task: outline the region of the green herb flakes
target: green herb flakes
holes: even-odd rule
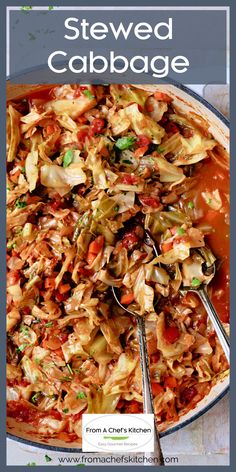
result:
[[[76,399],[85,399],[87,397],[85,393],[86,392],[81,391],[79,392],[77,392],[76,397]]]
[[[193,286],[191,287],[199,287],[201,285],[201,281],[197,278],[193,278],[192,281],[191,285]]]
[[[72,150],[68,150],[65,154],[63,158],[63,167],[65,168],[69,166],[73,160],[74,156],[74,154]]]
[[[185,234],[185,230],[181,227],[178,227],[177,229],[177,233],[180,237],[181,236]]]
[[[189,201],[188,204],[188,208],[190,209],[194,209],[194,203],[191,201]]]
[[[115,145],[118,149],[123,150],[128,149],[133,146],[136,141],[136,137],[130,136],[126,136],[128,137],[124,137],[120,138],[117,140]]]
[[[20,199],[17,199],[15,203],[15,207],[20,209],[21,208],[25,208],[27,205],[28,204],[24,201],[20,201]]]
[[[19,346],[16,350],[18,352],[23,352],[26,347],[30,345],[26,343],[23,343],[23,344]]]
[[[91,100],[95,98],[93,94],[88,90],[86,89],[87,90],[83,90],[83,94],[88,98]]]

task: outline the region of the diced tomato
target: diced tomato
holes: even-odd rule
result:
[[[12,257],[18,257],[19,255],[18,251],[17,251],[14,249],[12,249],[11,254]]]
[[[128,293],[123,295],[122,296],[120,302],[121,304],[128,305],[133,302],[134,298],[134,294],[132,293]]]
[[[78,141],[84,143],[86,138],[88,137],[88,130],[87,128],[85,129],[80,129],[82,130],[78,131],[77,136]]]
[[[24,378],[22,379],[19,381],[18,380],[18,385],[22,386],[23,387],[27,387],[30,383],[28,379]]]
[[[85,277],[90,277],[88,276],[92,275],[93,272],[90,270],[83,267],[81,267],[78,269],[78,273]]]
[[[81,91],[78,87],[74,92],[74,98],[79,98],[81,95]]]
[[[163,388],[160,384],[155,382],[155,383],[152,384],[152,390],[153,396],[156,396],[160,394],[160,393],[164,393],[164,389]]]
[[[82,415],[83,411],[82,411],[78,413],[74,415],[73,416],[73,422],[80,420]]]
[[[48,412],[47,411],[48,416],[50,416],[54,418],[55,419],[60,420],[62,419],[62,415],[61,414],[58,410],[53,409],[51,410]]]
[[[10,270],[7,274],[7,286],[11,286],[16,284],[19,281],[20,277],[20,272],[17,270]]]
[[[52,289],[52,291],[55,287],[55,278],[53,277],[47,277],[46,279],[45,277],[44,284],[45,288],[48,289]]]
[[[105,124],[105,122],[104,120],[99,118],[95,118],[92,122],[90,128],[90,134],[92,134],[92,135],[101,133],[104,128]]]
[[[117,405],[117,409],[122,409],[124,407],[125,403],[125,401],[123,400],[119,400],[119,401]]]
[[[173,242],[163,242],[161,245],[162,254],[163,253],[165,253],[169,251],[173,248]]]
[[[137,135],[137,139],[136,143],[138,147],[149,146],[149,145],[151,142],[150,138],[147,137],[147,136],[140,134],[141,135]]]
[[[60,293],[58,289],[57,291],[56,289],[55,294],[56,301],[60,303],[60,302],[65,301],[68,297],[67,293],[61,294]]]
[[[130,414],[140,413],[141,409],[142,409],[142,405],[138,402],[135,400],[131,400],[133,401],[130,401],[128,405],[127,405],[125,409],[126,413],[132,413]]]
[[[186,387],[181,393],[180,397],[182,402],[186,404],[190,403],[193,399],[196,396],[197,392],[196,388],[193,386],[191,387]]]
[[[81,124],[85,124],[89,121],[88,120],[85,116],[81,115],[83,116],[79,116],[76,120],[76,121]]]
[[[121,179],[122,183],[126,184],[131,185],[137,184],[139,179],[138,178],[137,176],[133,174],[126,173],[122,175]]]
[[[88,87],[86,86],[80,85],[80,90],[83,91],[88,89]]]
[[[158,101],[163,101],[167,103],[171,103],[172,102],[172,98],[167,94],[163,92],[155,92],[154,94],[154,98]]]
[[[58,199],[57,199],[52,202],[50,202],[50,205],[51,209],[55,211],[59,209],[60,207],[61,209],[62,204],[62,200]]]
[[[133,246],[137,244],[139,242],[139,238],[138,237],[135,233],[134,231],[130,231],[132,232],[127,232],[122,239],[121,243],[123,244],[121,245],[127,249],[133,249]]]
[[[171,388],[176,388],[177,384],[177,382],[176,378],[172,376],[168,376],[167,378],[166,376],[164,383],[164,387],[167,387],[173,389]]]
[[[160,203],[158,198],[156,197],[151,197],[147,195],[139,195],[139,199],[143,206],[149,206],[153,208],[157,208],[160,207]]]
[[[166,127],[165,129],[168,134],[172,134],[179,133],[179,129],[177,125],[175,123],[171,122],[169,122]]]
[[[137,148],[134,153],[134,154],[137,158],[141,157],[147,152],[148,148],[148,146],[143,146],[138,148]]]
[[[153,363],[157,363],[160,357],[160,353],[158,352],[153,354],[150,356],[150,362]]]
[[[166,328],[164,332],[164,337],[166,341],[167,342],[171,344],[175,343],[178,339],[179,339],[180,335],[179,329],[175,326],[170,326]]]
[[[46,135],[48,136],[54,133],[55,131],[55,126],[54,124],[50,124],[46,126]]]
[[[64,294],[71,290],[71,288],[70,284],[66,283],[68,284],[60,284],[58,288],[58,290],[60,294]]]
[[[27,316],[31,314],[31,309],[28,307],[23,307],[25,308],[21,308],[23,309],[21,310],[23,315],[26,316]]]

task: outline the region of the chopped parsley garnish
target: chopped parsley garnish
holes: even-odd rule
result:
[[[32,463],[28,463],[27,466],[36,466],[37,465],[36,462],[30,462]]]
[[[83,94],[89,98],[91,100],[95,98],[93,94],[88,90],[86,89],[87,90],[83,90]]]
[[[27,206],[27,203],[24,201],[20,201],[18,198],[15,203],[15,207],[18,208],[23,208]]]
[[[181,236],[185,234],[185,230],[181,227],[178,227],[177,229],[177,233],[180,237]]]
[[[76,399],[84,399],[88,396],[84,393],[86,392],[81,391],[76,394]]]
[[[128,137],[123,137],[118,139],[116,142],[115,146],[119,149],[122,150],[128,149],[133,146],[136,140],[136,137],[130,136],[126,136]]]
[[[119,205],[117,205],[114,207],[114,211],[117,213],[119,210]]]
[[[68,376],[65,376],[59,379],[63,382],[66,381],[71,381],[72,379],[72,378]]]
[[[31,397],[31,401],[34,403],[36,403],[39,398],[41,394],[41,392],[37,392]]]
[[[165,149],[160,146],[157,147],[157,152],[160,153],[166,152],[165,151]]]
[[[74,154],[72,150],[68,150],[65,154],[63,158],[63,167],[65,168],[69,166],[73,160]]]
[[[68,413],[70,411],[68,410],[70,409],[66,408],[62,410],[64,414],[65,413]]]
[[[45,457],[46,462],[51,462],[52,460],[53,459],[46,454]]]
[[[19,346],[16,350],[17,352],[21,352],[25,350],[24,349],[28,346],[30,345],[26,343],[23,343],[23,344]]]
[[[54,9],[54,7],[53,6],[49,6],[48,9],[50,11]]]
[[[24,165],[21,169],[21,171],[24,175],[26,171],[25,168],[25,167]]]
[[[20,332],[25,334],[27,337],[29,333],[29,328],[23,325],[20,327]]]
[[[189,201],[188,204],[188,208],[190,209],[194,209],[194,203],[191,201]]]
[[[39,365],[40,363],[40,359],[36,358],[34,359],[35,363]]]
[[[66,364],[68,370],[71,375],[73,375],[73,371],[70,365],[68,364]]]
[[[193,286],[191,287],[197,287],[201,285],[201,281],[197,278],[193,278],[192,281],[191,285]]]
[[[45,327],[51,327],[53,324],[53,322],[51,321],[47,323],[46,322]]]
[[[32,10],[32,6],[21,6],[21,10],[25,11]]]
[[[207,199],[207,203],[209,206],[212,202],[212,199],[210,198]]]

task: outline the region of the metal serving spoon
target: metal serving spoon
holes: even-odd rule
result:
[[[164,465],[164,460],[161,448],[159,435],[155,418],[154,410],[153,405],[153,399],[150,379],[149,364],[149,360],[147,351],[147,347],[145,327],[145,319],[137,313],[130,310],[120,303],[119,298],[118,292],[113,286],[112,289],[113,295],[117,304],[124,310],[131,315],[135,317],[137,321],[138,331],[138,335],[140,352],[140,356],[142,376],[143,403],[143,412],[146,414],[154,414],[154,457],[158,458],[158,465]],[[150,237],[147,231],[145,231],[146,241],[148,245],[152,245],[155,255],[158,256],[158,253],[154,241]]]
[[[145,319],[137,313],[130,310],[120,303],[118,292],[113,286],[112,288],[113,296],[119,306],[128,313],[134,316],[137,321],[140,353],[142,376],[143,398],[143,405],[144,413],[149,413],[154,414],[153,401],[150,379],[149,366],[149,361],[147,352],[145,326]],[[182,287],[180,291],[182,293],[189,291],[197,293],[202,302],[213,325],[216,333],[221,344],[228,362],[230,358],[230,343],[229,338],[207,293],[207,284],[201,284],[198,288],[186,287]],[[154,443],[154,454],[158,459],[160,465],[164,465],[163,455],[161,449],[159,435],[154,415],[155,430]],[[145,240],[146,244],[151,245],[156,258],[159,255],[154,241],[147,230],[145,230]],[[215,275],[215,264],[213,263],[208,269],[208,273]]]
[[[211,321],[225,354],[226,358],[229,363],[230,359],[230,342],[229,337],[225,330],[223,325],[220,320],[218,315],[208,295],[207,290],[207,283],[203,283],[195,288],[191,287],[187,287],[183,286],[180,291],[183,293],[190,291],[191,292],[197,293]],[[216,268],[214,262],[208,269],[208,275],[215,275]]]

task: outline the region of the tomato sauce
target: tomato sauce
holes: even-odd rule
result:
[[[194,173],[194,176],[199,177],[197,185],[194,189],[194,201],[195,207],[203,209],[203,215],[198,223],[208,223],[212,226],[213,230],[205,239],[217,259],[217,267],[219,267],[211,284],[213,291],[212,300],[222,322],[229,322],[230,293],[229,286],[230,262],[230,254],[229,249],[230,237],[230,228],[227,220],[229,219],[229,204],[228,200],[229,190],[229,171],[220,166],[211,159],[207,159]],[[202,192],[212,192],[218,189],[222,200],[222,206],[221,210],[214,210],[207,204],[202,196]]]

